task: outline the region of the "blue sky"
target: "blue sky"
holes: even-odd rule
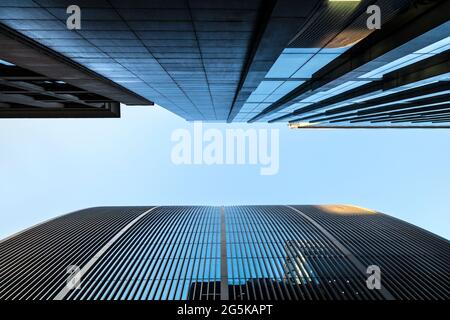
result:
[[[223,205],[244,204],[319,204],[336,203],[353,204],[379,210],[417,225],[449,239],[450,235],[449,211],[450,187],[450,130],[291,130],[284,124],[205,124],[204,128],[232,128],[265,127],[278,128],[280,136],[280,168],[277,175],[261,176],[257,165],[174,165],[171,160],[171,151],[174,144],[170,139],[173,131],[180,128],[191,129],[193,125],[159,107],[124,107],[121,119],[21,119],[1,120],[0,133],[0,238],[57,215],[92,206],[111,205],[158,205],[199,204]]]

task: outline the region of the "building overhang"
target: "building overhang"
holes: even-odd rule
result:
[[[0,50],[0,118],[79,118],[120,117],[120,103],[128,105],[153,105],[153,102],[140,96],[104,77],[80,65],[73,61],[0,23],[0,42],[6,50]]]

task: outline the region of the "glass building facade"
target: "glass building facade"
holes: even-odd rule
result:
[[[295,128],[346,127],[449,127],[450,117],[449,105],[450,39],[448,16],[450,5],[448,1],[382,0],[339,1],[311,0],[306,1],[290,0],[229,0],[225,1],[189,0],[184,1],[98,0],[83,1],[49,0],[0,1],[0,40],[8,50],[0,50],[0,78],[5,95],[0,95],[0,101],[9,107],[0,110],[0,117],[120,117],[120,103],[128,105],[159,105],[189,121],[228,122],[288,122]],[[79,5],[81,13],[81,29],[67,29],[67,5]],[[379,10],[379,28],[369,27],[373,5]],[[59,62],[41,62],[51,56]],[[24,100],[18,93],[26,95]]]
[[[33,227],[0,242],[0,299],[9,300],[23,299],[64,300],[341,300],[450,299],[450,277],[448,270],[450,259],[450,244],[447,240],[400,220],[378,212],[348,205],[329,205],[325,206],[250,206],[216,207],[199,206],[173,207],[102,207],[86,209],[65,215]],[[369,289],[366,282],[368,277],[367,268],[375,265],[381,269],[381,289]],[[76,280],[76,286],[68,286]]]

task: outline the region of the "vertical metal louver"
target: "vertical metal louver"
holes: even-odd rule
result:
[[[100,247],[116,234],[119,230],[140,213],[144,211],[149,207],[99,207],[82,210],[68,215],[62,216],[23,232],[0,243],[0,299],[6,300],[15,299],[51,299],[66,283],[67,274],[66,270],[68,266],[73,265],[81,266],[87,261],[98,251]]]
[[[329,205],[325,206],[244,206],[222,207],[193,206],[185,207],[108,207],[85,209],[47,222],[0,242],[0,299],[131,300],[327,300],[434,299],[450,299],[450,282],[448,268],[450,261],[450,243],[446,240],[410,224],[377,212],[350,206]],[[366,267],[376,265],[381,268],[383,289],[371,291],[366,284]],[[79,289],[66,289],[68,265],[77,265],[84,271]]]
[[[397,299],[450,299],[450,274],[449,270],[450,258],[450,245],[448,241],[417,227],[387,215],[376,212],[353,212],[347,208],[347,211],[335,211],[332,207],[308,206],[297,206],[297,208],[315,220],[342,242],[361,261],[367,265],[377,265],[381,268],[383,284]]]
[[[83,281],[82,289],[72,291],[66,299],[109,299],[142,300],[153,299],[157,300],[194,298],[199,299],[218,299],[220,295],[220,251],[219,246],[220,224],[220,212],[218,207],[161,207],[154,210],[135,225],[96,265]]]
[[[316,228],[290,208],[278,206],[227,207],[227,235],[230,294],[231,299],[242,299],[311,300],[334,299],[338,300],[355,299],[381,299],[380,293],[366,289],[364,275],[358,271],[344,255]]]

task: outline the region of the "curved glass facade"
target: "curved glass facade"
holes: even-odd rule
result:
[[[329,205],[325,206],[244,206],[222,207],[195,206],[171,207],[105,207],[86,209],[57,218],[24,231],[0,242],[0,299],[115,300],[370,300],[395,299],[450,299],[450,281],[448,271],[450,259],[450,242],[417,227],[381,213],[353,206]],[[381,289],[370,289],[367,284],[369,266],[377,266],[381,272]],[[68,286],[76,278],[76,286]]]

